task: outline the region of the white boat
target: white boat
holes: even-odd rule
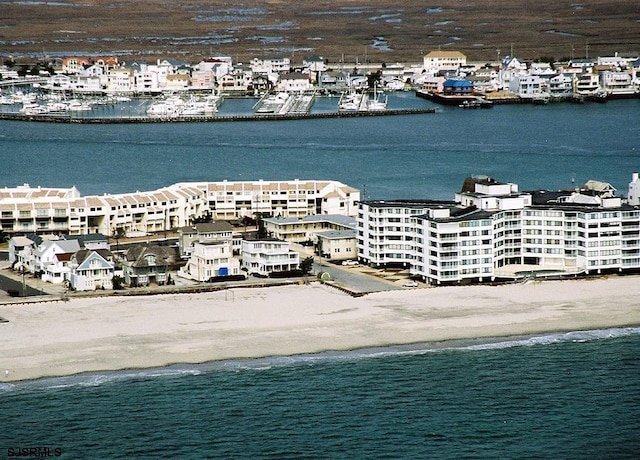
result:
[[[338,111],[347,111],[349,112],[360,111],[363,104],[364,95],[360,93],[356,93],[355,91],[350,91],[352,92],[342,94],[340,99],[338,103]]]
[[[185,104],[179,115],[182,116],[206,116],[215,114],[217,111],[217,102],[219,98],[212,95],[205,98],[199,98],[193,97],[188,101]]]
[[[179,116],[183,112],[185,105],[184,101],[180,98],[176,96],[154,102],[148,107],[146,112],[148,116],[161,117],[166,117],[170,118]]]
[[[89,105],[89,104],[76,99],[72,99],[74,100],[70,100],[67,104],[68,111],[78,112],[91,111],[92,109],[91,105]]]
[[[48,113],[64,113],[69,111],[69,105],[63,102],[50,102],[46,104],[46,106]]]
[[[288,112],[294,101],[293,95],[285,92],[280,92],[275,94],[269,95],[260,100],[256,105],[255,112],[258,114],[284,114]]]
[[[384,111],[387,107],[388,97],[382,93],[377,92],[377,85],[374,85],[373,97],[368,100],[367,109],[369,111]]]
[[[46,106],[38,104],[34,102],[24,102],[22,107],[19,112],[26,115],[36,115],[45,114],[49,112]]]

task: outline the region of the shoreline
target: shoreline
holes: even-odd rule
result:
[[[636,326],[640,325],[640,276],[621,276],[596,279],[551,281],[499,286],[463,286],[380,292],[354,298],[318,283],[307,286],[287,286],[260,288],[242,288],[198,294],[170,294],[147,297],[116,297],[76,299],[61,303],[0,304],[0,316],[9,321],[0,325],[0,383],[109,371],[128,371],[230,360],[302,355],[443,342],[455,340],[491,339]]]

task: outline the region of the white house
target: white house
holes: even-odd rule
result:
[[[241,274],[239,260],[233,257],[232,243],[228,240],[219,240],[221,241],[194,242],[193,250],[187,264],[178,271],[178,276],[202,282],[208,281],[212,278],[239,275]]]
[[[466,56],[462,53],[458,51],[432,51],[423,57],[423,64],[426,74],[435,75],[441,72],[457,72],[460,67],[466,65]]]
[[[509,85],[509,90],[523,99],[532,99],[544,97],[548,97],[549,93],[547,80],[535,75],[515,75]]]
[[[298,72],[293,72],[281,76],[279,81],[276,86],[278,91],[291,92],[304,92],[313,91],[314,87],[309,79],[309,75]]]
[[[288,242],[275,239],[260,239],[256,240],[243,240],[242,245],[242,267],[249,274],[253,274],[263,276],[268,276],[273,273],[282,272],[298,269],[300,264],[300,257],[298,253],[290,249],[290,243]]]
[[[94,250],[83,249],[76,252],[72,257],[70,261],[71,272],[69,278],[71,288],[78,291],[83,291],[101,289],[113,289],[112,279],[115,271],[114,264],[110,259],[110,252],[103,250],[92,251]]]
[[[55,255],[62,253],[74,253],[81,249],[78,240],[49,240],[41,243],[34,252],[34,261],[33,268],[34,272],[43,272],[49,264],[56,263]]]
[[[342,230],[338,231],[327,231],[316,233],[318,251],[321,256],[333,260],[345,260],[357,258],[357,249],[356,230]]]

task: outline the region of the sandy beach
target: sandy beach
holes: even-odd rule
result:
[[[244,288],[200,294],[161,295],[140,297],[100,297],[60,302],[0,305],[0,316],[9,322],[0,323],[0,382],[76,374],[81,372],[155,367],[178,363],[197,363],[216,360],[310,353],[331,350],[349,350],[367,347],[472,338],[495,337],[640,325],[640,277],[614,277],[598,279],[537,282],[517,285],[448,287],[382,292],[354,298],[320,283],[256,289]]]

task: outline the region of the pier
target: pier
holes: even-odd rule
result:
[[[335,112],[268,114],[248,114],[226,115],[167,117],[136,116],[132,117],[93,117],[41,114],[30,115],[18,113],[0,113],[0,120],[8,120],[55,123],[100,124],[151,123],[202,122],[228,122],[251,121],[275,121],[334,118],[353,118],[362,117],[430,114],[437,112],[437,108],[414,108],[410,109],[391,109],[380,111]]]

